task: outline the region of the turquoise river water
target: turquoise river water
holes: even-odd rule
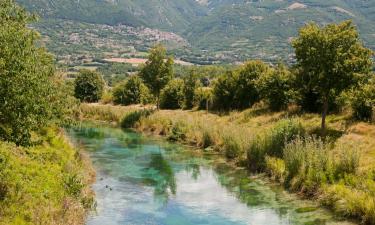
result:
[[[223,225],[249,224],[254,225],[284,225],[301,224],[305,225],[342,224],[350,223],[336,220],[330,212],[319,207],[310,201],[299,200],[294,196],[285,192],[281,187],[267,183],[263,179],[253,178],[244,169],[240,169],[229,166],[221,157],[205,154],[188,147],[171,143],[132,132],[106,126],[92,125],[84,125],[79,128],[71,129],[67,132],[74,143],[84,148],[90,156],[97,173],[97,179],[93,186],[96,196],[97,205],[96,210],[89,215],[86,225],[198,225],[202,224]]]

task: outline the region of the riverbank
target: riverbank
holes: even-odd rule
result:
[[[134,106],[130,107],[91,105],[82,105],[82,118],[91,119],[92,115],[103,114],[110,111],[112,119],[108,121],[120,124],[122,120],[128,122],[123,126],[130,126],[138,131],[158,135],[166,136],[169,140],[176,141],[198,147],[206,151],[213,151],[225,155],[229,161],[241,166],[246,166],[256,172],[265,172],[276,181],[282,184],[288,189],[315,200],[330,208],[338,214],[350,218],[355,218],[364,223],[374,224],[375,218],[375,137],[375,126],[368,123],[351,121],[349,114],[331,115],[327,118],[329,124],[328,137],[324,142],[317,138],[320,119],[317,114],[300,114],[294,110],[273,113],[261,108],[255,108],[239,112],[233,112],[223,115],[208,113],[201,111],[162,110],[149,113],[138,113],[144,108]],[[289,143],[284,147],[286,137]],[[303,140],[296,136],[303,136]]]
[[[42,131],[38,135],[34,135],[34,141],[39,143],[31,147],[18,147],[11,143],[0,142],[0,223],[5,225],[36,224],[73,225],[79,225],[84,224],[87,212],[94,206],[94,194],[89,185],[95,181],[95,173],[87,156],[75,148],[73,146],[65,136],[64,131],[58,128],[50,128]]]

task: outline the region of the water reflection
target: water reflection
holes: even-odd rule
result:
[[[97,213],[90,215],[87,224],[91,225],[134,224],[224,224],[280,225],[289,224],[343,224],[343,221],[336,222],[330,213],[308,202],[298,200],[285,193],[282,189],[265,184],[259,180],[250,179],[246,171],[229,166],[217,157],[202,155],[184,147],[150,139],[132,132],[125,132],[114,128],[90,126],[68,131],[73,139],[83,144],[89,152],[97,170],[97,181],[94,186],[98,203]]]
[[[144,184],[152,186],[154,189],[154,196],[165,204],[168,202],[169,195],[171,194],[175,195],[176,193],[177,186],[175,177],[174,172],[171,166],[168,161],[164,159],[164,158],[160,151],[159,153],[155,153],[151,154],[151,160],[147,167],[143,169],[145,170],[143,175],[144,179]]]

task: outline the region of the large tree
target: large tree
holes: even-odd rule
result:
[[[298,65],[302,71],[303,80],[318,93],[322,104],[322,117],[321,128],[324,135],[326,128],[326,117],[329,106],[329,99],[336,96],[356,84],[371,71],[372,63],[371,57],[372,51],[364,47],[359,38],[357,30],[351,21],[345,21],[339,24],[330,24],[324,27],[321,27],[314,23],[309,24],[300,29],[298,37],[294,40],[292,44],[294,48]]]
[[[104,92],[104,89],[105,83],[102,77],[102,75],[97,72],[88,70],[81,70],[78,76],[75,81],[75,97],[81,101],[82,102],[90,102],[88,103],[98,102],[101,98]]]
[[[151,49],[149,55],[148,60],[145,65],[140,72],[140,75],[144,81],[144,82],[149,88],[152,93],[156,98],[157,102],[157,106],[159,109],[160,95],[161,91],[172,78],[173,80],[173,65],[174,61],[171,57],[167,57],[166,53],[166,49],[161,45],[157,45]]]
[[[57,104],[61,104],[60,98],[62,93],[58,93],[59,89],[55,82],[53,59],[44,48],[39,47],[36,43],[39,39],[39,34],[33,30],[29,29],[27,24],[34,21],[35,17],[29,14],[23,9],[15,4],[13,0],[2,0],[0,3],[0,139],[13,142],[19,145],[27,145],[31,144],[31,133],[50,123],[57,117],[61,116],[57,109],[62,109]]]

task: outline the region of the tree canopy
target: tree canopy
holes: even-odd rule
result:
[[[140,75],[144,82],[149,88],[152,93],[157,99],[157,107],[159,107],[159,100],[161,91],[173,77],[174,73],[173,72],[173,60],[171,57],[167,57],[166,53],[166,49],[161,45],[157,45],[151,49],[149,55],[148,60],[145,65],[140,72]]]
[[[306,84],[311,85],[314,90],[318,93],[319,97],[323,104],[322,113],[322,129],[324,133],[326,127],[325,120],[329,105],[328,105],[330,97],[339,95],[342,91],[346,90],[356,84],[371,71],[372,65],[372,51],[364,47],[359,39],[357,30],[351,21],[345,21],[339,24],[330,24],[324,27],[319,27],[316,23],[311,23],[300,29],[298,37],[294,40],[292,44],[294,48],[298,65],[301,69],[303,78]]]
[[[101,98],[104,92],[104,88],[105,84],[101,74],[98,73],[93,71],[87,70],[81,70],[79,75],[78,76],[75,81],[75,97],[81,101],[82,102],[87,102],[91,103],[94,102],[98,102]]]
[[[28,28],[27,24],[31,22],[35,21],[35,17],[14,3],[13,0],[4,0],[0,2],[0,107],[0,139],[13,142],[19,145],[31,145],[31,133],[38,130],[52,121],[56,118],[61,116],[61,112],[56,109],[61,109],[59,105],[64,101],[56,100],[63,94],[59,92],[59,88],[55,82],[53,58],[44,48],[39,47],[36,43],[39,39],[39,34],[35,31]]]

